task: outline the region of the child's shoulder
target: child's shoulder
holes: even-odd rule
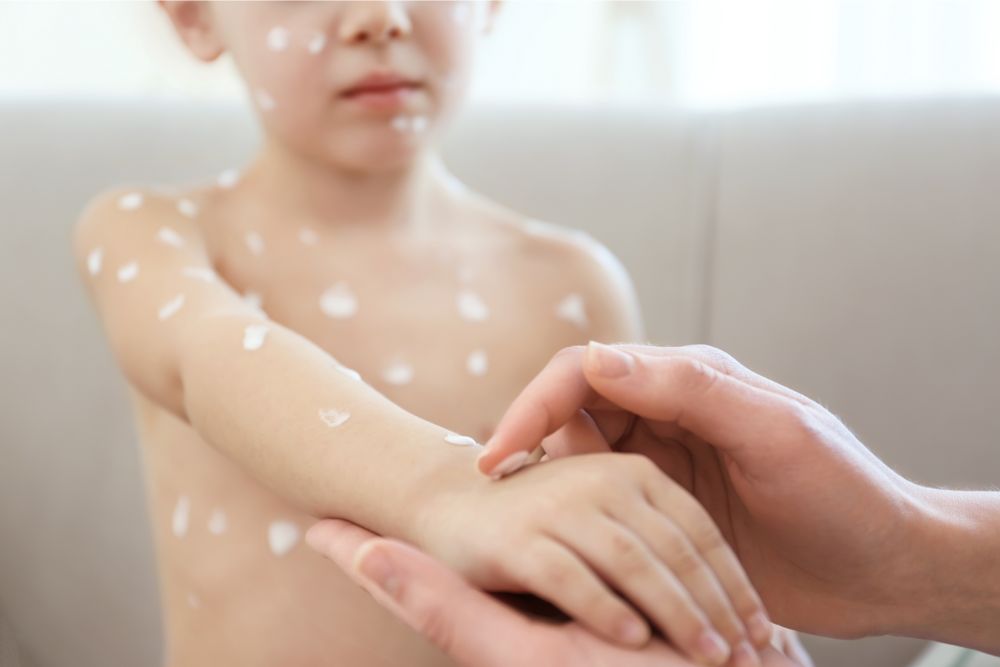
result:
[[[526,262],[546,266],[547,285],[535,285],[533,289],[550,288],[554,291],[569,292],[580,296],[588,311],[595,338],[611,340],[639,340],[642,336],[642,323],[637,300],[632,282],[623,264],[606,246],[587,232],[520,214],[510,209],[491,203],[488,210],[492,227],[506,240],[514,255]],[[559,277],[556,284],[550,279],[555,276]]]
[[[126,249],[133,253],[149,251],[163,245],[196,247],[200,245],[201,233],[197,220],[200,212],[202,195],[196,192],[186,193],[125,186],[107,189],[92,197],[84,207],[73,228],[73,240],[74,254],[81,264],[96,264],[101,254]],[[150,244],[151,239],[159,244]]]
[[[601,242],[585,231],[523,215],[511,209],[489,202],[486,206],[487,216],[493,228],[507,240],[507,245],[518,255],[530,261],[542,261],[576,282],[586,285],[601,285],[611,281],[615,283],[628,280],[626,271],[616,256]]]

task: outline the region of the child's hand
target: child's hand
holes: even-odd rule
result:
[[[638,612],[643,612],[664,635],[690,657],[720,666],[744,640],[763,646],[771,633],[749,637],[745,627],[757,628],[749,619],[760,618],[768,626],[760,600],[722,534],[699,503],[643,456],[624,454],[596,454],[568,458],[530,467],[498,482],[480,481],[462,491],[438,495],[418,516],[419,545],[465,575],[472,583],[485,590],[533,593],[551,602],[596,633],[623,644],[642,645],[649,637],[649,628]],[[616,591],[632,603],[634,610]]]

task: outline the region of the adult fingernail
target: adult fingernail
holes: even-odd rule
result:
[[[384,592],[393,599],[397,599],[400,588],[398,575],[390,560],[381,552],[373,549],[373,544],[364,544],[356,555],[355,570],[365,582]]]
[[[588,362],[596,374],[608,378],[619,378],[631,373],[635,366],[635,361],[632,356],[613,347],[592,341],[588,345]]]
[[[509,456],[496,465],[490,475],[494,479],[498,479],[507,475],[511,474],[522,467],[529,457],[529,453],[524,451],[519,451]]]
[[[709,630],[702,635],[698,642],[698,649],[702,656],[712,665],[722,665],[727,661],[730,655],[729,645],[725,641],[719,634],[713,631]]]
[[[765,614],[758,612],[747,620],[747,629],[755,644],[759,646],[763,646],[769,643],[773,632],[773,628],[771,623]]]
[[[755,649],[751,647],[748,642],[742,640],[735,648],[733,652],[733,663],[734,667],[761,667],[761,661]]]

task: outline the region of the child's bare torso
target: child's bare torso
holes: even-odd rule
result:
[[[425,230],[332,226],[255,214],[233,202],[233,195],[212,193],[191,198],[199,209],[198,224],[220,278],[260,305],[271,319],[309,338],[409,412],[483,442],[510,401],[559,348],[588,340],[586,300],[576,284],[567,239],[549,233],[535,234],[512,215],[469,197],[457,198],[444,219]],[[316,519],[296,510],[208,444],[190,427],[136,392],[133,396],[142,440],[165,614],[168,667],[275,667],[447,665],[448,659],[382,609],[334,565],[305,546],[301,536]],[[352,484],[331,471],[330,484]]]

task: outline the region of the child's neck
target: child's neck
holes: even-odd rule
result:
[[[435,152],[426,150],[416,155],[412,161],[396,170],[381,172],[366,172],[346,169],[335,164],[318,162],[288,150],[275,142],[269,142],[256,160],[244,173],[240,185],[268,208],[272,207],[291,219],[309,219],[321,224],[335,226],[360,226],[390,230],[419,231],[441,216],[447,203],[452,200],[454,189],[448,186],[452,178]]]

